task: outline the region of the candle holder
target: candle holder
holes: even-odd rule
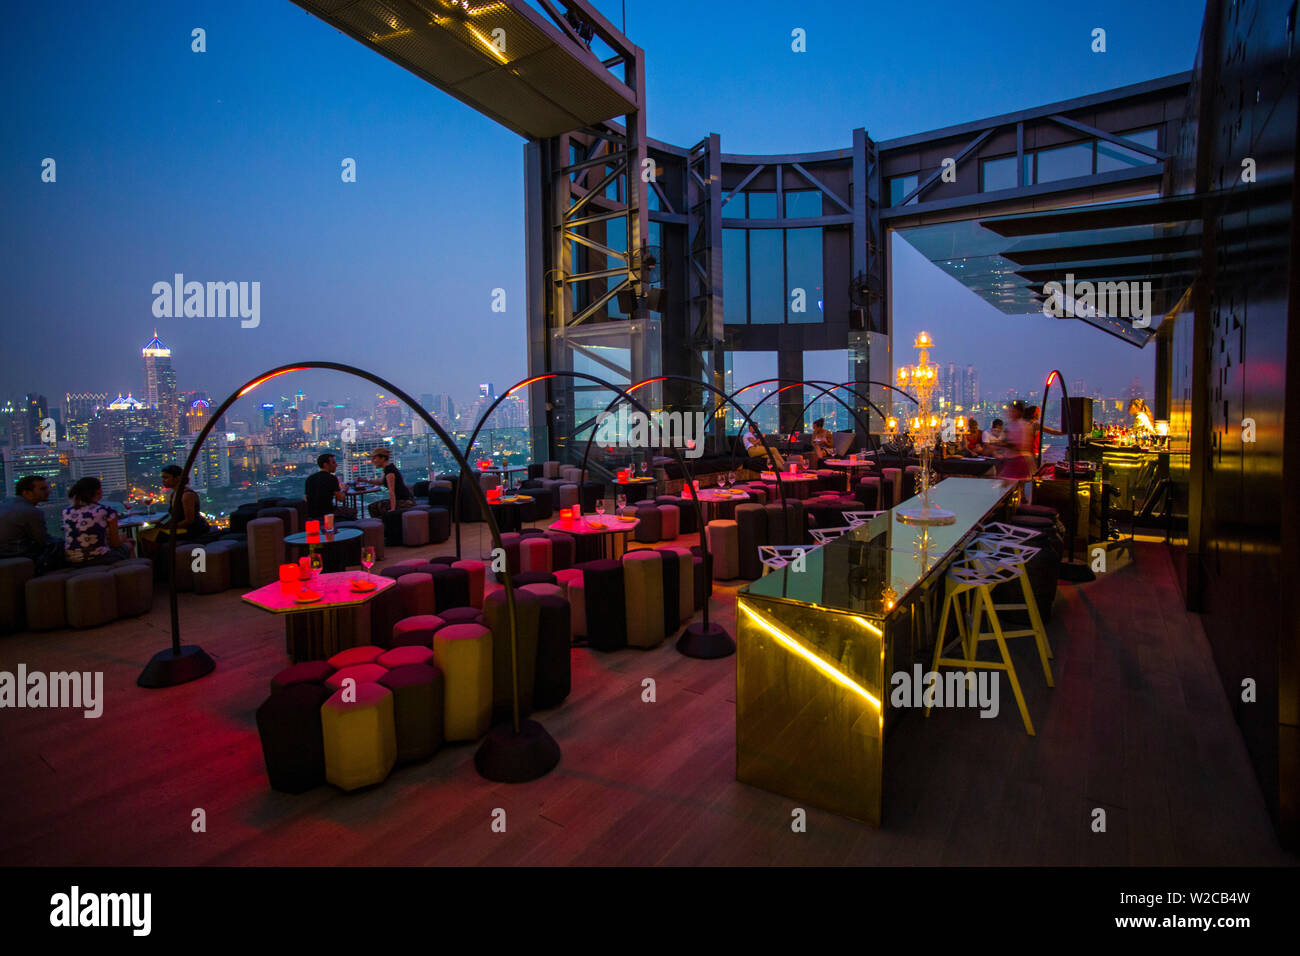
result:
[[[929,360],[929,351],[935,344],[926,331],[921,331],[913,342],[919,354],[917,364],[898,367],[897,376],[900,388],[911,385],[918,402],[917,413],[909,422],[909,431],[920,462],[919,473],[919,504],[909,504],[894,509],[899,521],[907,524],[929,526],[954,524],[956,519],[955,513],[932,505],[929,492],[937,480],[930,467],[936,443],[942,438],[942,420],[931,411],[931,401],[936,384],[938,367]],[[898,420],[892,416],[887,419],[886,429],[892,440],[897,436]]]

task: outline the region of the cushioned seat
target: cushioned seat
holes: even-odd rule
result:
[[[376,645],[363,645],[342,650],[330,657],[327,662],[332,668],[337,669],[363,664],[374,663],[384,653],[384,649]]]
[[[430,574],[413,571],[398,578],[396,587],[400,597],[404,616],[433,615],[436,611],[436,605],[433,578]]]
[[[270,507],[260,509],[257,515],[258,519],[269,518],[278,518],[282,523],[284,536],[297,533],[299,529],[299,516],[297,510],[291,507]]]
[[[493,703],[494,717],[499,720],[512,715],[512,687],[510,626],[506,591],[503,587],[485,598],[484,621],[492,633],[493,659]],[[538,597],[521,586],[514,589],[515,608],[519,704],[519,711],[521,718],[531,712],[537,652],[539,609]]]
[[[205,545],[201,545],[203,552],[202,571],[192,571],[193,589],[196,594],[212,594],[224,592],[231,587],[231,556],[235,546],[218,541]],[[194,563],[191,553],[191,571]]]
[[[552,544],[549,538],[544,535],[522,537],[520,544],[520,563],[522,572],[544,571],[549,573],[552,569]]]
[[[371,643],[386,646],[391,646],[394,627],[403,616],[401,608],[401,599],[395,587],[389,587],[373,596],[363,607],[369,607],[369,631]]]
[[[538,606],[538,618],[532,706],[535,710],[558,706],[569,694],[571,687],[571,612],[569,602],[559,587],[544,585],[530,585],[529,590],[536,598]],[[547,593],[537,593],[543,589],[549,589]]]
[[[415,646],[432,647],[434,633],[450,621],[446,617],[428,614],[404,617],[395,622],[392,628],[392,634],[390,647],[394,649],[407,646]]]
[[[706,528],[707,540],[713,564],[713,576],[715,580],[732,580],[740,577],[738,524],[735,520],[716,519],[709,522]],[[781,507],[777,505],[768,507]]]
[[[582,570],[575,568],[568,568],[553,572],[556,582],[564,591],[567,597],[569,587],[573,581],[582,579]]]
[[[430,757],[442,745],[444,736],[445,702],[445,680],[442,671],[432,663],[432,650],[427,662],[412,662],[394,667],[378,681],[392,692],[397,761],[405,763]]]
[[[65,596],[67,621],[69,626],[76,628],[95,627],[117,619],[117,587],[115,579],[107,570],[92,573],[75,574],[67,580]]]
[[[407,547],[420,547],[430,543],[429,513],[416,507],[400,511],[402,524],[401,531],[403,545]]]
[[[549,460],[542,463],[542,478],[555,479],[560,476],[561,463],[553,460]]]
[[[465,571],[468,577],[469,606],[480,610],[483,604],[487,565],[483,561],[475,560],[462,560],[454,562],[451,566]]]
[[[577,568],[562,572],[557,572],[557,577],[561,574],[571,575],[563,581],[570,607],[570,629],[572,638],[583,638],[587,636],[586,613],[586,598],[583,572]]]
[[[135,616],[146,613],[152,609],[154,589],[153,573],[149,561],[126,562],[111,568],[109,572],[115,582],[117,611],[119,617]]]
[[[435,543],[445,542],[450,538],[452,525],[450,509],[444,507],[429,507],[427,512],[430,542]]]
[[[325,782],[325,753],[322,720],[322,707],[332,693],[319,682],[296,682],[277,690],[258,708],[255,718],[269,781],[273,789],[289,793],[302,793]]]
[[[470,606],[451,608],[444,611],[438,616],[446,625],[462,623],[483,623],[483,617],[481,609]]]
[[[616,650],[627,646],[627,617],[623,565],[620,561],[600,559],[584,563],[580,568],[583,573],[585,597],[585,619],[588,642],[591,647],[600,650]]]
[[[676,540],[680,532],[680,508],[674,504],[659,504],[656,506],[660,519],[660,530],[661,540],[668,541]]]
[[[326,661],[314,660],[293,664],[274,675],[271,680],[271,694],[297,684],[315,684],[324,687],[326,681],[337,669]]]
[[[555,571],[572,568],[576,561],[576,541],[573,535],[564,532],[547,530],[544,535],[551,543],[551,570]]]
[[[348,791],[380,783],[388,776],[396,762],[396,739],[393,693],[379,683],[365,682],[355,686],[355,699],[341,690],[336,691],[320,706],[326,780],[343,790]]]
[[[637,505],[634,512],[635,516],[639,521],[633,533],[634,541],[648,543],[655,543],[662,540],[662,520],[658,506],[651,502],[642,502]]]
[[[416,573],[416,567],[407,565],[398,564],[383,569],[378,572],[381,576],[397,579],[412,573]]]
[[[758,548],[769,543],[767,527],[767,512],[764,505],[750,502],[737,505],[735,521],[737,526],[737,575],[742,578],[755,579],[762,575],[762,565],[758,557]]]
[[[427,501],[431,508],[442,508],[447,509],[449,513],[454,504],[453,484],[449,481],[436,480],[430,481],[427,495]]]
[[[881,468],[882,488],[887,496],[882,509],[892,508],[903,501],[902,484],[901,480],[903,472],[898,468]]]
[[[864,506],[864,510],[871,510],[875,511],[884,510],[881,504],[881,489],[882,485],[880,476],[867,476],[859,479],[855,489],[855,499]]]
[[[369,682],[378,681],[388,669],[375,663],[361,663],[339,668],[325,680],[325,685],[333,690],[338,690],[342,687],[345,680],[351,679],[358,685]]]
[[[657,549],[663,555],[664,565],[666,626],[672,624],[666,629],[670,632],[691,618],[695,610],[693,561],[691,551],[685,547],[671,545]],[[674,611],[669,611],[670,605],[667,598],[670,587],[670,580],[675,574],[677,583],[673,591],[676,597],[677,605]]]
[[[30,559],[19,557],[0,559],[0,634],[10,633],[19,629],[25,624],[24,596],[25,584],[35,576],[35,565]]]
[[[569,508],[579,503],[579,497],[578,486],[573,483],[570,482],[559,485],[558,489],[559,497],[559,508]]]
[[[471,623],[442,626],[434,636],[435,661],[445,676],[444,713],[444,734],[447,741],[473,741],[486,734],[491,724],[493,697],[493,661],[492,634],[485,625]]]
[[[428,664],[432,662],[434,657],[431,645],[403,645],[385,651],[374,661],[380,666],[391,669],[409,664]]]
[[[249,573],[249,585],[255,589],[278,580],[279,566],[285,562],[284,524],[278,517],[258,517],[246,525]]]
[[[511,576],[513,585],[518,588],[537,583],[556,584],[558,583],[554,573],[542,571],[533,571],[529,572],[522,572]]]
[[[391,547],[401,547],[404,542],[403,535],[404,521],[403,516],[405,512],[401,510],[390,510],[382,514],[379,519],[383,525],[385,544]]]
[[[643,549],[627,553],[623,558],[625,599],[627,611],[627,642],[629,646],[647,648],[657,646],[665,638],[663,582],[663,559],[659,553],[651,549]]]
[[[31,578],[24,583],[24,602],[28,629],[35,631],[63,628],[68,626],[65,595],[66,582],[72,575],[71,571],[63,570]]]
[[[439,566],[431,575],[433,585],[435,615],[453,607],[471,606],[470,575],[468,571],[462,568]]]
[[[512,575],[517,573],[521,570],[520,563],[521,536],[517,533],[509,532],[500,535],[502,548],[505,552],[506,564],[507,571]],[[496,581],[501,581],[503,577],[502,572],[496,570],[494,574]],[[489,558],[488,567],[494,566],[494,558]]]

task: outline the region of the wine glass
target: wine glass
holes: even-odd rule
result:
[[[321,552],[318,551],[311,553],[310,560],[311,575],[313,580],[320,574],[323,568],[323,556]]]
[[[372,546],[365,546],[362,548],[361,563],[368,573],[375,563],[375,548]]]
[[[603,497],[596,499],[595,506],[595,511],[600,518],[603,518],[606,508],[605,501]]]
[[[648,469],[648,461],[642,460],[639,465],[639,470],[642,477],[646,476]]]
[[[616,507],[619,513],[622,513],[623,509],[625,509],[627,505],[627,497],[625,493],[619,493],[616,497]]]
[[[734,488],[737,479],[734,471],[729,471],[726,476],[728,486]]]

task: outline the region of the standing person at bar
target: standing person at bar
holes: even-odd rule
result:
[[[998,476],[1006,479],[1027,482],[1032,475],[1034,458],[1032,450],[1033,446],[1033,434],[1030,424],[1025,416],[1025,404],[1018,400],[1007,405],[1008,421],[1004,430],[1004,437],[1001,444],[1004,454]],[[1030,501],[1031,485],[1024,485],[1025,501]]]

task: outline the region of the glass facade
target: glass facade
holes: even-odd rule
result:
[[[783,231],[774,229],[749,229],[749,320],[751,324],[781,324],[784,320],[786,312],[783,253]]]
[[[793,323],[814,323],[822,321],[823,277],[822,229],[818,228],[786,229],[786,268],[788,320]]]
[[[821,190],[810,190],[788,191],[784,192],[786,218],[806,218],[817,217],[823,215],[822,196]]]
[[[899,205],[906,196],[919,185],[919,176],[915,174],[893,177],[888,180],[889,206]]]

